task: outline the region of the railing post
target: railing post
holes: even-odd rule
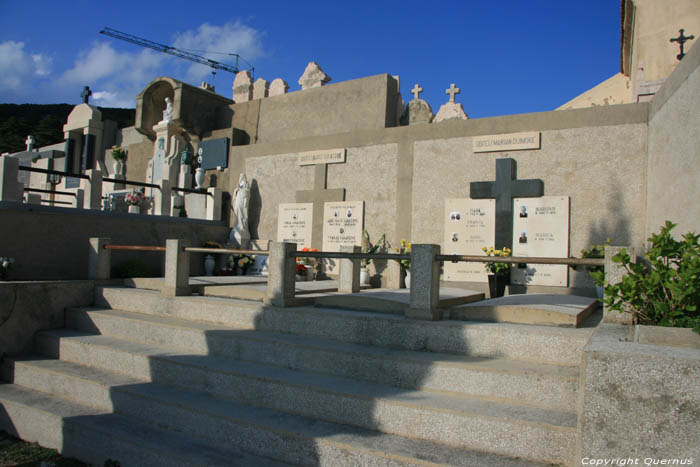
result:
[[[190,295],[189,279],[190,267],[190,253],[184,250],[186,248],[190,246],[190,241],[182,239],[166,239],[165,276],[164,285],[161,291],[162,295],[170,297],[179,296]]]
[[[274,242],[270,242],[269,246],[268,273],[267,291],[265,303],[280,307],[290,306],[294,303],[296,277],[296,258],[290,255],[297,250],[297,243]]]
[[[405,314],[407,318],[427,320],[441,320],[441,312],[439,308],[440,264],[435,257],[440,254],[440,246],[431,244],[413,244],[411,250],[411,276],[410,305]]]
[[[338,289],[339,293],[358,293],[360,290],[360,260],[340,258],[339,263],[339,285]],[[354,253],[361,253],[361,247],[354,245],[342,245],[340,248],[340,252]]]
[[[94,237],[89,239],[90,248],[89,252],[88,279],[94,279],[98,280],[110,278],[111,260],[111,251],[105,248],[105,246],[111,243],[111,239],[106,237]]]
[[[18,181],[19,163],[19,159],[9,156],[0,156],[0,201],[22,201],[23,195],[24,184]]]
[[[154,200],[154,207],[155,215],[159,215],[170,216],[171,212],[171,187],[169,179],[161,179],[159,186],[160,186],[160,190],[156,190],[157,195]]]
[[[217,221],[221,220],[222,190],[216,187],[211,187],[206,190],[209,195],[203,195],[207,196],[206,203],[206,216],[205,216],[207,220]]]
[[[91,169],[84,172],[89,177],[88,180],[81,179],[81,187],[84,192],[84,200],[83,209],[101,209],[102,185],[102,180],[103,176],[102,171]]]
[[[619,263],[613,262],[612,257],[619,253],[624,248],[631,258],[631,262],[636,263],[636,253],[634,247],[605,246],[605,262],[604,266],[605,278],[605,283],[613,285],[621,282],[623,276],[627,274],[626,269]],[[632,313],[622,313],[612,310],[610,310],[608,306],[604,304],[603,311],[603,321],[607,323],[628,324],[633,324]]]

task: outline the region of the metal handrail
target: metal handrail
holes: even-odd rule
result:
[[[213,195],[204,189],[193,189],[177,187],[172,187],[171,190],[174,191],[179,191],[187,193],[201,194],[204,195],[213,196]]]
[[[604,259],[594,258],[576,258],[572,257],[568,258],[527,257],[502,257],[486,256],[458,255],[436,255],[436,261],[464,262],[507,263],[551,264],[560,265],[581,266],[604,266]]]
[[[345,252],[299,251],[288,252],[287,257],[300,257],[323,258],[348,259],[377,259],[400,260],[408,260],[411,258],[410,254],[386,253],[355,253]]]
[[[160,185],[134,181],[115,179],[113,178],[103,177],[103,181],[114,183],[119,183],[127,185],[131,185],[149,188],[161,189]]]
[[[240,254],[263,255],[269,255],[269,250],[259,250],[237,249],[211,248],[187,247],[183,250],[187,252],[202,253],[227,254],[227,253],[234,254]]]
[[[43,169],[35,167],[19,166],[18,169],[20,170],[38,173],[53,175],[58,175],[66,177],[78,178],[85,179],[89,179],[88,175],[68,173],[64,171],[60,171],[48,169]]]
[[[142,246],[122,245],[118,245],[108,244],[104,245],[104,249],[111,250],[118,250],[141,251],[154,251],[165,252],[167,247],[155,246]]]
[[[77,197],[77,194],[72,192],[66,192],[60,191],[48,190],[33,188],[24,188],[24,191],[33,192],[62,195],[67,195]]]

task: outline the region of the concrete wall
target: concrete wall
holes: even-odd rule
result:
[[[588,459],[585,464],[590,465],[590,459],[639,459],[638,465],[644,465],[644,459],[700,459],[700,444],[697,437],[700,432],[700,362],[700,352],[696,349],[641,344],[631,341],[634,327],[617,325],[601,325],[584,350],[581,395],[579,414],[579,460]],[[657,462],[649,465],[661,465]]]
[[[27,205],[0,201],[0,256],[14,257],[16,261],[11,272],[10,280],[87,279],[89,237],[111,237],[114,244],[164,246],[167,238],[188,238],[195,247],[209,240],[222,242],[228,238],[229,229],[217,222],[144,215],[105,213],[100,211]],[[131,259],[139,259],[145,262],[150,273],[157,276],[161,273],[164,254],[153,252],[113,252],[112,259],[113,266]],[[193,276],[202,272],[202,256],[196,253],[192,258],[191,269]]]
[[[88,306],[93,304],[94,281],[66,281],[64,282],[0,282],[0,359],[7,354],[11,356],[29,353],[33,350],[33,339],[36,331],[56,328],[64,327],[64,310],[68,307]]]
[[[700,185],[698,181],[700,164],[700,46],[694,46],[692,50],[683,60],[669,77],[654,99],[650,108],[649,131],[649,145],[646,235],[659,231],[666,220],[671,220],[679,225],[674,231],[677,236],[690,231],[700,232]]]

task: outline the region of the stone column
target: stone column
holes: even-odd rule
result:
[[[183,249],[190,246],[189,240],[179,239],[167,239],[166,244],[165,271],[164,285],[161,291],[161,295],[169,297],[190,295],[189,279],[190,267],[190,254]]]
[[[84,193],[84,198],[83,209],[95,209],[99,210],[102,206],[101,202],[102,192],[102,181],[103,175],[101,171],[97,170],[87,170],[85,174],[90,178],[86,179],[81,179],[81,187]]]
[[[441,310],[439,310],[440,264],[435,258],[440,252],[440,246],[429,244],[413,244],[411,250],[411,278],[410,305],[406,312],[406,317],[411,319],[436,320],[441,320]]]
[[[206,201],[206,219],[208,220],[217,221],[221,220],[221,213],[222,197],[223,193],[221,189],[215,187],[211,187],[206,190],[208,194]]]
[[[268,277],[267,292],[265,302],[267,304],[279,307],[291,306],[294,302],[295,290],[295,286],[296,260],[294,256],[287,256],[296,252],[297,247],[296,243],[270,242],[269,247],[268,272]]]
[[[360,290],[360,260],[340,259],[339,262],[339,286],[338,291],[341,293],[358,293]],[[361,252],[361,247],[354,245],[343,245],[339,248],[341,252],[353,253],[357,253]]]
[[[110,278],[111,260],[111,254],[110,250],[103,248],[107,245],[111,243],[111,239],[104,237],[94,237],[89,239],[90,248],[89,253],[88,279],[96,279],[98,280]]]
[[[624,246],[614,247],[616,246],[607,246],[605,249],[605,262],[604,266],[605,276],[605,283],[613,285],[619,283],[627,273],[626,269],[619,263],[612,262],[612,257],[619,253],[622,249],[626,250],[630,257],[632,262],[636,264],[636,253],[634,247]],[[632,313],[622,313],[612,310],[605,304],[604,309],[603,322],[609,323],[626,324],[633,324]]]
[[[18,181],[19,165],[19,159],[8,156],[2,156],[0,159],[0,201],[22,201],[24,185]]]
[[[155,215],[170,216],[171,214],[171,186],[169,180],[165,178],[162,178],[159,183],[160,189],[154,191],[153,210]]]

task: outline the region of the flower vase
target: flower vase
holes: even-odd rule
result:
[[[505,289],[508,281],[508,275],[504,274],[489,274],[488,277],[489,288],[490,298],[504,297]]]
[[[140,206],[138,205],[129,205],[128,207],[128,211],[129,213],[138,214],[140,213]]]
[[[406,270],[405,280],[404,280],[406,288],[409,289],[411,288],[411,274],[410,270]]]
[[[196,189],[202,189],[203,187],[204,180],[205,176],[205,170],[200,167],[196,169],[195,177]]]
[[[206,255],[205,258],[204,262],[205,274],[208,276],[212,276],[213,274],[216,261],[213,255]]]
[[[604,287],[602,286],[596,286],[596,290],[597,298],[602,301],[604,298]]]
[[[360,269],[360,284],[363,285],[368,285],[370,277],[369,273],[368,268],[364,267]]]
[[[122,165],[121,161],[117,160],[115,160],[113,164],[113,176],[120,175],[122,171]]]
[[[296,282],[304,282],[306,279],[306,273],[302,273],[300,274],[296,274]]]

